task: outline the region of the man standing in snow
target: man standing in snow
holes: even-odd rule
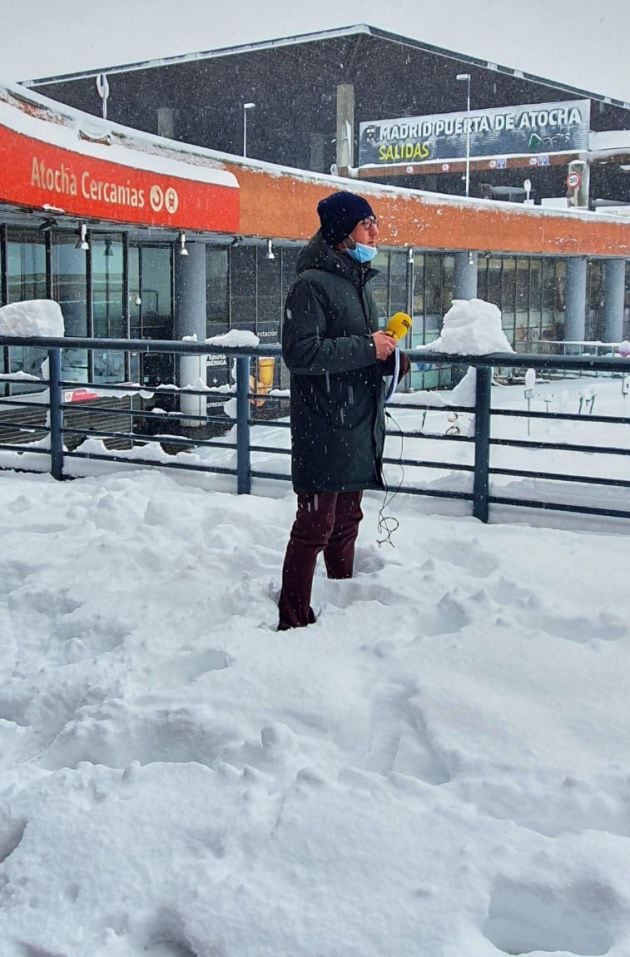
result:
[[[385,429],[383,376],[393,371],[395,341],[386,331],[379,331],[377,306],[367,283],[377,273],[369,264],[377,253],[378,222],[366,198],[341,190],[321,200],[317,206],[321,227],[297,259],[298,278],[287,295],[282,334],[283,358],[291,373],[292,482],[297,496],[297,512],[284,559],[279,607],[279,630],[305,626],[316,621],[309,601],[318,553],[323,552],[328,578],[342,579],[352,577],[355,545],[362,513],[360,508],[363,489],[383,487],[382,462]]]

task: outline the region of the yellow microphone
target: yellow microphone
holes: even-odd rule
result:
[[[387,327],[385,331],[392,336],[397,343],[412,329],[412,317],[401,311],[394,314],[390,319]],[[394,371],[390,385],[385,398],[385,402],[389,402],[395,391],[398,383],[400,366],[400,353],[397,345],[394,351],[395,362]]]
[[[401,340],[412,329],[412,318],[407,314],[403,312],[396,312],[390,319],[386,331],[397,341]]]

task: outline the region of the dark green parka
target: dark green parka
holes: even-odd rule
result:
[[[349,491],[382,487],[382,459],[384,439],[384,400],[383,363],[377,360],[372,333],[378,330],[377,306],[367,283],[377,272],[371,267],[357,263],[348,256],[331,249],[318,232],[299,256],[297,266],[298,278],[287,295],[282,333],[283,358],[291,373],[292,480],[295,491]]]

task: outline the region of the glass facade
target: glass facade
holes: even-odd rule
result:
[[[47,233],[43,231],[9,227],[6,231],[5,241],[4,268],[5,272],[3,286],[7,304],[33,299],[47,298],[48,294],[47,271],[48,247]],[[22,372],[36,377],[46,377],[46,370],[41,368],[47,357],[45,350],[15,346],[4,349],[3,364],[3,371],[10,373]],[[12,383],[7,391],[13,394],[35,391],[34,384],[22,383]]]
[[[269,250],[267,246],[237,244],[224,247],[209,245],[206,249],[206,263],[207,337],[223,334],[231,329],[246,329],[254,332],[262,343],[278,343],[284,302],[289,287],[295,277],[295,267],[299,248],[277,246]],[[228,380],[228,370],[226,362],[218,356],[210,356],[209,361],[209,385],[220,385]],[[274,372],[274,386],[288,385],[288,378],[278,367]]]
[[[602,262],[591,262],[587,274],[587,278],[585,339],[604,341],[605,337],[604,330],[604,268]]]
[[[225,255],[220,264],[229,285],[229,295],[221,303],[227,307],[224,312],[227,322],[226,328],[244,328],[254,331],[261,339],[277,342],[282,315],[282,292],[287,284],[287,270],[296,268],[290,252],[277,246],[270,257],[266,246],[235,245],[220,251]],[[217,273],[217,248],[209,248],[207,258],[212,260],[212,275],[208,274],[208,281],[221,296],[227,292],[227,287],[220,284],[221,277]]]
[[[455,261],[454,254],[426,252],[415,254],[413,268],[413,327],[411,343],[413,347],[429,344],[440,336],[443,315],[448,311],[454,297],[454,277]],[[460,371],[449,366],[434,366],[424,363],[416,363],[411,372],[411,387],[415,389],[427,389],[441,387],[450,387],[460,375]]]
[[[127,264],[128,276],[126,298],[129,320],[129,337],[136,339],[171,339],[173,334],[174,303],[173,268],[173,248],[171,243],[139,243],[134,241],[129,243],[127,250]],[[131,353],[129,357],[129,370],[127,378],[132,381],[147,384],[172,383],[174,374],[174,358],[168,354],[150,353],[145,354]]]
[[[209,330],[217,326],[227,330],[229,322],[229,278],[228,267],[229,257],[227,248],[212,246],[206,246],[206,294],[208,335],[215,334]]]
[[[538,352],[545,341],[562,339],[564,331],[565,289],[565,263],[561,259],[520,256],[501,256],[489,253],[478,257],[478,297],[494,304],[501,310],[503,328],[510,343],[517,352]]]
[[[380,250],[373,263],[374,268],[378,270],[378,275],[372,280],[371,287],[379,308],[380,325],[384,328],[387,324],[389,317],[397,311],[407,311],[409,307],[408,302],[407,279],[407,257],[405,251],[386,251]]]
[[[131,237],[124,232],[88,231],[89,249],[82,249],[78,231],[55,227],[46,230],[7,225],[0,228],[0,304],[51,297],[61,304],[67,336],[168,339],[173,337],[175,298],[173,242]],[[278,342],[286,293],[296,276],[295,268],[301,245],[227,243],[205,246],[207,335],[212,337],[234,328],[253,330],[263,342]],[[478,256],[478,297],[498,305],[508,340],[517,351],[539,351],[545,342],[564,338],[566,267],[564,259],[485,253]],[[380,250],[374,264],[379,272],[372,285],[383,327],[392,314],[400,310],[413,312],[412,346],[429,344],[440,335],[443,316],[450,307],[455,291],[455,253],[416,250],[411,261],[407,250]],[[64,378],[71,381],[165,383],[174,381],[173,357],[76,350],[65,355]],[[605,271],[601,262],[593,261],[588,264],[585,338],[602,338]],[[40,376],[44,350],[13,347],[0,350],[1,372],[23,371]],[[449,387],[456,381],[461,370],[416,363],[409,382],[413,388]],[[225,383],[228,373],[226,362],[217,360],[208,364],[208,384]],[[624,336],[630,338],[630,268],[625,281]],[[274,384],[287,386],[286,370],[275,368]],[[35,388],[30,384],[3,385],[4,393]]]
[[[127,334],[125,295],[123,241],[121,234],[108,234],[104,236],[93,233],[90,238],[91,262],[92,308],[93,334],[95,338],[124,338]],[[123,353],[95,350],[93,354],[93,381],[107,383],[125,381],[128,377],[125,373],[125,358]]]
[[[63,313],[65,334],[71,337],[86,337],[88,333],[88,292],[87,269],[87,250],[81,249],[76,236],[69,234],[61,234],[53,237],[52,254],[52,298],[58,302]],[[64,379],[81,382],[88,381],[89,374],[88,351],[76,349],[65,352],[63,356],[64,366],[62,372]]]

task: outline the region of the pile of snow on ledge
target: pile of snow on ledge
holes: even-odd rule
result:
[[[38,299],[19,302],[0,307],[0,335],[6,336],[27,337],[37,336],[46,337],[64,337],[64,318],[60,306],[56,301],[44,299]]]
[[[474,298],[470,300],[455,299],[444,317],[442,331],[440,337],[426,346],[431,351],[455,354],[482,355],[495,352],[512,352],[513,349],[503,331],[501,321],[501,312],[497,306],[480,299]]]

